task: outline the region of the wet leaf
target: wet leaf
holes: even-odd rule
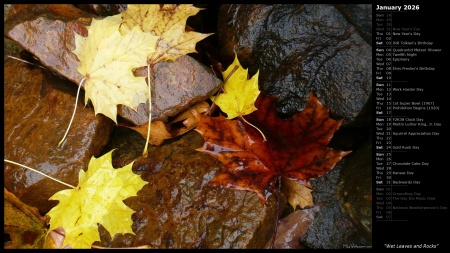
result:
[[[298,249],[303,247],[300,243],[301,238],[305,235],[309,227],[313,221],[316,215],[319,211],[323,205],[322,203],[309,209],[299,210],[295,211],[277,222],[279,222],[277,232],[273,246],[274,249]],[[267,248],[271,245],[272,239],[267,243],[266,248]]]
[[[211,98],[220,108],[222,111],[226,113],[228,119],[232,119],[236,117],[246,115],[251,113],[257,109],[254,104],[260,92],[258,88],[258,72],[251,78],[247,80],[248,70],[243,68],[239,62],[236,52],[235,54],[235,58],[232,64],[222,73],[225,81],[224,88],[224,92],[216,96]]]
[[[166,4],[162,5],[156,4],[129,4],[127,10],[122,13],[123,23],[120,30],[123,34],[128,32],[138,26],[142,32],[151,34],[158,37],[157,43],[153,45],[153,50],[148,56],[148,64],[152,66],[159,62],[168,61],[173,61],[181,56],[189,53],[196,52],[195,47],[197,42],[211,35],[212,34],[203,34],[191,31],[186,33],[186,22],[187,18],[197,14],[201,9],[193,6],[192,4]]]
[[[63,228],[62,227],[58,227],[57,229],[49,231],[48,234],[48,238],[54,243],[56,248],[62,248],[67,249],[71,248],[70,245],[66,245],[64,248],[63,246],[65,238],[65,232]]]
[[[172,135],[174,136],[178,136],[183,134],[193,129],[197,126],[198,123],[197,118],[194,114],[195,113],[203,113],[207,112],[210,108],[210,106],[206,101],[202,101],[200,102],[195,104],[185,111],[175,116],[170,122]],[[175,123],[179,122],[182,121],[182,123],[183,127],[179,127],[179,128],[174,127]]]
[[[38,210],[25,204],[21,201],[13,194],[9,192],[5,187],[4,190],[4,234],[9,236],[11,241],[5,241],[4,249],[32,248],[36,249],[41,248],[54,248],[56,247],[51,240],[46,240],[46,235],[47,231],[45,219],[39,215]]]
[[[65,238],[63,246],[69,245],[73,248],[91,248],[92,243],[100,240],[97,223],[101,224],[113,236],[117,233],[134,233],[131,227],[133,210],[124,204],[123,200],[132,196],[136,196],[138,191],[147,183],[131,171],[133,162],[121,168],[115,169],[111,165],[112,150],[110,152],[99,158],[92,157],[89,163],[87,173],[80,169],[78,186],[74,189],[63,190],[54,194],[49,200],[59,200],[59,204],[52,209],[46,214],[51,217],[50,222],[50,230],[54,230],[61,227],[65,230]]]
[[[186,24],[187,18],[196,14],[200,9],[195,7],[191,4],[165,4],[161,5],[157,4],[144,4],[142,5],[129,5],[126,11],[122,12],[122,17],[123,21],[120,28],[121,34],[126,34],[138,28],[145,33],[153,36],[157,38],[156,44],[152,44],[152,50],[147,56],[147,68],[149,87],[151,87],[150,80],[151,82],[150,73],[156,64],[165,61],[174,61],[179,57],[192,52],[196,52],[195,47],[197,42],[212,34],[203,34],[190,31],[186,32]],[[149,111],[148,130],[145,147],[144,146],[143,156],[147,156],[147,146],[150,141],[151,119],[152,115],[151,108],[152,103],[149,100]],[[149,88],[149,98],[151,98],[151,89]]]
[[[169,132],[165,123],[161,121],[152,121],[151,124],[152,133],[150,136],[149,140],[149,144],[156,146],[157,146],[161,145],[164,141],[165,140],[173,137]],[[132,126],[127,124],[121,123],[119,123],[119,126],[123,126],[131,129],[137,132],[143,136],[145,138],[147,137],[148,125],[148,123],[142,125],[136,126]]]
[[[319,177],[332,169],[348,152],[335,150],[327,146],[333,135],[341,125],[341,121],[337,121],[329,117],[329,112],[312,92],[304,110],[295,114],[291,119],[279,119],[276,114],[276,98],[268,96],[259,96],[255,104],[258,110],[244,118],[262,130],[267,137],[267,142],[263,141],[261,134],[254,128],[243,122],[239,119],[235,120],[229,120],[222,116],[218,117],[209,117],[199,114],[199,123],[196,130],[204,136],[205,144],[197,150],[218,158],[223,164],[221,171],[211,180],[212,184],[243,190],[253,191],[258,194],[263,204],[271,193],[277,177],[281,176],[305,185],[311,179]]]
[[[283,177],[281,185],[281,190],[285,195],[286,196],[288,201],[294,209],[295,210],[297,206],[297,205],[302,209],[306,207],[314,206],[313,197],[311,193],[313,191],[309,185],[301,184],[293,180],[291,180],[284,178]]]
[[[100,20],[93,19],[88,30],[89,34],[87,38],[81,36],[75,33],[75,39],[76,49],[73,51],[80,60],[80,64],[77,69],[85,78],[84,84],[85,88],[85,103],[91,100],[96,114],[101,113],[110,118],[117,123],[117,104],[123,104],[135,110],[140,103],[145,103],[149,97],[145,77],[135,77],[132,71],[132,69],[146,65],[146,58],[156,45],[157,37],[143,32],[137,27],[131,30],[127,34],[121,35],[119,28],[121,21],[120,14]]]
[[[194,105],[187,110],[179,114],[172,120],[168,124],[161,121],[152,121],[151,124],[152,134],[150,135],[149,144],[156,146],[160,145],[167,139],[173,138],[181,135],[191,130],[197,126],[197,119],[192,112],[203,113],[207,111],[210,107],[208,103],[203,101]],[[119,123],[119,126],[123,126],[134,130],[146,138],[147,134],[148,127],[148,123],[142,125],[136,126],[131,126],[127,124],[123,123]],[[182,124],[176,124],[180,122]]]

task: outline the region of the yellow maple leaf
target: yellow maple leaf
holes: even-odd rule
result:
[[[54,194],[49,200],[59,200],[58,205],[51,209],[47,214],[51,217],[49,230],[53,230],[62,226],[65,231],[65,238],[63,246],[69,245],[73,248],[90,248],[93,242],[100,240],[97,223],[101,224],[113,236],[117,233],[129,233],[134,234],[131,227],[132,223],[131,215],[134,211],[123,203],[123,200],[132,196],[136,196],[138,191],[147,183],[141,179],[139,175],[134,174],[131,169],[133,162],[121,168],[113,169],[111,161],[113,151],[111,151],[99,158],[92,157],[89,163],[87,173],[80,169],[78,186],[74,189],[63,190]]]
[[[306,207],[312,206],[314,205],[313,201],[313,197],[311,193],[312,191],[311,187],[309,185],[299,184],[297,181],[284,178],[282,178],[281,189],[282,191],[285,195],[288,201],[294,209],[295,210],[297,206],[297,205],[302,209]]]
[[[152,53],[148,55],[148,64],[152,66],[160,62],[174,60],[181,56],[192,52],[196,52],[195,47],[197,42],[211,35],[212,34],[204,34],[191,31],[185,32],[187,18],[196,14],[202,9],[194,7],[192,4],[166,4],[162,5],[156,4],[129,4],[127,10],[122,13],[123,23],[120,29],[123,34],[125,34],[135,27],[139,27],[143,32],[150,33],[158,37],[158,41],[154,46]]]
[[[75,41],[76,47],[74,52],[80,60],[80,64],[77,69],[85,78],[85,103],[91,100],[96,114],[101,113],[115,121],[117,124],[117,104],[123,104],[135,110],[140,103],[145,103],[149,97],[145,77],[135,77],[131,69],[147,65],[147,57],[154,49],[158,38],[149,33],[144,33],[137,27],[130,30],[127,34],[123,35],[119,32],[119,27],[122,21],[120,14],[99,20],[93,19],[88,31],[89,34],[87,38],[81,36],[75,33]]]
[[[224,92],[216,96],[211,98],[220,108],[221,110],[227,114],[227,118],[231,119],[251,113],[257,109],[254,104],[260,92],[258,88],[258,80],[259,70],[249,81],[247,78],[248,74],[248,70],[243,68],[239,62],[236,53],[235,58],[232,64],[222,73],[225,81],[224,88]]]
[[[202,9],[194,7],[192,4],[136,4],[138,5],[129,4],[127,10],[122,13],[122,24],[119,31],[123,34],[127,34],[138,26],[142,32],[154,35],[158,38],[156,44],[152,45],[154,49],[147,55],[148,77],[149,82],[148,89],[149,96],[151,99],[150,79],[150,72],[154,65],[160,62],[167,61],[174,61],[179,57],[192,52],[196,52],[195,47],[196,43],[212,34],[203,34],[191,31],[186,33],[186,24],[187,18],[198,13]],[[151,124],[148,124],[147,133],[147,139],[142,156],[146,157],[148,152],[147,147],[150,140],[150,134]],[[151,101],[149,101],[149,123],[151,119],[152,106]]]

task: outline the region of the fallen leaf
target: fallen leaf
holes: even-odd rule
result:
[[[300,243],[301,238],[305,235],[309,227],[313,221],[316,215],[320,210],[324,203],[318,205],[308,209],[300,210],[295,211],[290,214],[282,219],[278,221],[278,227],[277,232],[274,243],[272,249],[297,249],[304,248]],[[265,248],[269,248],[272,243],[272,238],[267,244]]]
[[[246,115],[251,113],[257,109],[254,104],[260,92],[258,88],[258,79],[259,71],[248,80],[247,78],[248,74],[248,70],[243,68],[239,62],[235,52],[235,58],[232,64],[222,73],[225,81],[224,86],[224,92],[210,99],[219,106],[222,111],[226,113],[228,119],[232,119],[236,117]]]
[[[152,50],[147,56],[147,74],[149,83],[148,86],[151,87],[150,80],[151,82],[150,73],[156,64],[165,61],[174,61],[179,57],[196,51],[195,49],[196,43],[212,34],[203,34],[191,31],[186,31],[186,24],[187,18],[196,14],[200,9],[195,7],[191,4],[165,4],[161,5],[157,4],[144,4],[142,5],[128,5],[127,10],[122,13],[122,17],[123,21],[120,30],[122,34],[126,34],[133,30],[137,27],[145,33],[156,37],[158,41],[152,46]],[[148,131],[146,135],[146,142],[142,156],[146,157],[148,152],[147,147],[150,137],[151,123],[148,124]],[[152,112],[151,107],[152,103],[149,100],[149,118],[148,122],[151,122]],[[149,98],[151,98],[151,89],[148,88]]]
[[[281,190],[287,198],[288,201],[293,208],[296,209],[297,205],[302,209],[306,208],[304,207],[309,207],[314,205],[313,198],[312,193],[311,195],[312,190],[309,186],[308,188],[305,184],[300,184],[294,180],[283,178],[281,184]]]
[[[149,140],[149,144],[156,146],[157,146],[161,145],[164,141],[165,140],[174,137],[169,132],[165,123],[161,121],[152,121],[151,124],[152,133],[150,136]],[[143,136],[145,138],[147,137],[148,125],[148,123],[142,125],[136,126],[131,126],[127,124],[121,123],[119,123],[119,126],[123,126],[131,129],[137,132]]]
[[[192,4],[166,4],[162,5],[156,4],[129,4],[127,10],[122,13],[123,23],[120,31],[125,34],[137,27],[142,31],[158,37],[157,43],[153,45],[153,49],[148,56],[148,64],[151,66],[163,61],[173,61],[181,56],[189,53],[196,52],[195,47],[197,42],[211,35],[212,34],[203,34],[191,31],[186,33],[186,24],[187,18],[197,14],[201,9],[193,6]]]
[[[340,126],[342,121],[337,121],[329,117],[329,112],[312,92],[303,111],[297,113],[290,119],[279,119],[276,114],[276,98],[268,96],[259,96],[255,104],[258,110],[244,117],[250,122],[260,129],[267,137],[267,142],[263,141],[261,134],[253,127],[239,120],[229,120],[222,116],[216,117],[209,117],[198,113],[199,121],[196,130],[204,136],[205,144],[197,150],[218,158],[223,164],[222,170],[211,180],[211,184],[243,190],[248,190],[257,193],[263,204],[271,194],[277,177],[281,176],[305,185],[311,179],[318,177],[333,169],[334,165],[350,152],[346,151],[337,151],[327,146],[334,133]]]
[[[6,241],[6,237],[5,237],[4,249],[16,249],[25,248],[29,249],[50,248],[56,248],[52,241],[46,239],[47,229],[47,225],[45,219],[39,215],[37,208],[31,207],[25,204],[13,194],[9,192],[5,187],[4,189],[4,234],[9,236],[10,241]]]
[[[260,134],[255,132],[256,130],[240,120],[229,120],[222,116],[216,117],[209,117],[198,113],[199,122],[195,130],[204,136],[205,142],[203,146],[197,150],[210,155],[221,161],[223,165],[220,171],[210,182],[211,184],[241,190],[248,190],[256,192],[259,196],[264,204],[267,197],[271,195],[271,191],[276,177],[276,164],[270,155],[272,152],[268,145],[264,143]]]
[[[174,129],[174,127],[171,127],[171,131],[175,137],[183,134],[191,130],[196,127],[198,123],[197,119],[194,114],[194,112],[199,113],[203,113],[207,112],[210,108],[210,106],[206,101],[202,101],[200,102],[195,104],[188,109],[181,113],[177,115],[171,120],[169,124],[173,126],[174,124],[178,122],[183,121],[183,128],[180,128]]]
[[[324,174],[333,168],[337,162],[352,151],[338,151],[331,148],[327,147],[334,134],[341,127],[342,120],[337,121],[329,117],[329,109],[325,107],[315,95],[311,92],[308,100],[303,110],[294,114],[291,118],[285,119],[281,119],[277,116],[276,109],[276,102],[277,98],[272,96],[260,96],[254,105],[259,109],[254,113],[249,115],[245,118],[255,125],[265,133],[266,133],[272,150],[276,150],[276,158],[278,168],[283,169],[283,174],[285,178],[296,180],[301,183],[307,183],[311,178],[315,178]]]
[[[168,124],[161,121],[152,121],[151,125],[152,133],[149,140],[149,144],[156,146],[160,145],[167,139],[173,138],[181,135],[191,130],[197,126],[197,119],[194,115],[192,111],[199,113],[203,113],[207,111],[210,106],[206,101],[201,101],[191,107],[185,111],[179,114],[172,120]],[[147,134],[148,123],[143,125],[135,126],[131,126],[122,122],[117,125],[132,129],[139,133],[142,137],[146,138]],[[182,124],[175,124],[181,121],[182,121]]]
[[[132,196],[136,196],[138,191],[147,183],[141,179],[139,175],[133,174],[132,169],[133,162],[121,168],[115,169],[111,166],[112,150],[110,152],[98,158],[92,157],[89,163],[87,173],[80,169],[78,186],[74,189],[63,190],[54,194],[49,200],[59,200],[58,205],[53,208],[46,214],[50,216],[50,230],[54,230],[61,227],[65,230],[65,238],[63,247],[69,245],[73,248],[91,248],[92,243],[100,240],[98,229],[98,223],[102,225],[113,236],[117,233],[134,233],[131,227],[133,210],[124,204],[123,200]]]
[[[65,249],[69,249],[71,248],[70,245],[66,245],[64,248],[63,246],[65,238],[65,232],[63,228],[62,227],[58,227],[58,228],[54,230],[50,230],[48,233],[48,238],[52,241],[53,241],[57,249],[58,248]]]
[[[80,60],[80,64],[77,69],[85,78],[84,84],[85,90],[85,103],[91,100],[96,114],[101,113],[110,118],[117,123],[117,105],[122,104],[136,110],[139,103],[145,103],[149,96],[145,77],[135,77],[131,69],[147,65],[147,57],[154,49],[158,38],[149,33],[145,33],[136,27],[123,36],[119,31],[119,27],[122,21],[119,14],[99,20],[93,19],[88,31],[89,34],[87,38],[81,36],[75,33],[75,41],[76,47],[74,52]]]

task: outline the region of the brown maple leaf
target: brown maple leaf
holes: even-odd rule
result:
[[[252,127],[240,120],[229,120],[222,116],[216,117],[210,117],[198,114],[199,120],[196,130],[203,135],[205,142],[203,146],[197,150],[218,158],[223,164],[221,171],[211,180],[212,184],[236,189],[253,191],[257,193],[264,205],[271,193],[278,176],[296,180],[300,183],[306,184],[311,179],[319,177],[332,169],[341,159],[351,151],[338,151],[327,147],[333,135],[338,129],[342,122],[329,118],[329,110],[318,99],[312,92],[304,109],[288,119],[280,119],[276,114],[276,97],[260,95],[255,103],[258,110],[244,118],[260,129],[268,137],[265,143],[260,133]]]
[[[152,135],[150,135],[149,144],[156,146],[160,146],[167,139],[173,138],[181,135],[187,132],[196,127],[197,123],[197,117],[195,117],[193,113],[204,113],[209,110],[210,106],[206,101],[202,101],[195,104],[188,109],[176,115],[174,119],[167,123],[160,121],[152,121],[151,123]],[[142,125],[134,126],[130,125],[126,123],[118,123],[118,125],[129,128],[137,132],[142,135],[142,137],[146,138],[148,131],[148,122]]]

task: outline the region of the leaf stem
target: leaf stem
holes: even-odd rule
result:
[[[220,89],[219,89],[214,97],[214,99],[211,99],[212,103],[210,107],[205,113],[205,115],[209,116],[212,115],[217,105],[215,103],[215,99],[216,101],[218,94],[219,96],[219,93],[224,91],[222,86],[221,88],[220,86]]]
[[[72,188],[76,188],[76,187],[66,183],[54,178],[47,175],[39,171],[24,165],[5,159],[4,160],[4,161],[9,163],[13,164],[26,168],[42,175],[55,181],[60,183],[64,185]]]
[[[47,69],[46,68],[40,65],[32,63],[28,61],[12,56],[8,55],[6,55],[7,57],[20,61],[33,65],[39,67],[43,69]]]
[[[63,137],[60,142],[59,142],[57,147],[59,148],[64,141],[67,135],[72,123],[76,112],[78,99],[80,91],[83,81],[85,81],[85,78],[84,78],[80,81],[79,86],[77,92],[76,98],[75,101],[75,105],[73,113],[67,129],[64,136]]]
[[[212,101],[212,104],[210,108],[205,114],[205,115],[209,115],[212,114],[212,111],[215,104],[215,101],[220,92],[224,92],[224,88],[223,87],[219,87],[221,88],[217,91],[216,95]],[[223,84],[225,84],[228,80],[234,73],[239,67],[238,65],[235,65],[231,72],[224,78]]]
[[[277,215],[275,221],[275,228],[274,233],[272,239],[271,245],[270,245],[269,249],[273,249],[276,239],[277,232],[278,228],[279,221],[278,220],[280,216],[280,212],[279,214],[280,208],[280,203],[281,185],[281,176],[279,176],[277,177],[278,185],[277,204]]]
[[[145,145],[142,156],[145,157],[147,157],[148,153],[148,145],[150,136],[151,124],[152,111],[151,92],[151,84],[150,69],[150,65],[147,65],[148,82],[149,104],[149,119],[148,123],[147,136]]]
[[[225,84],[234,73],[239,67],[238,65],[235,65],[231,72],[230,72],[224,80],[223,83]]]
[[[250,123],[246,120],[245,119],[244,117],[240,116],[238,117],[241,119],[246,123],[254,128],[259,131],[263,138],[264,142],[268,140],[266,138],[265,136],[261,130],[252,124]]]

